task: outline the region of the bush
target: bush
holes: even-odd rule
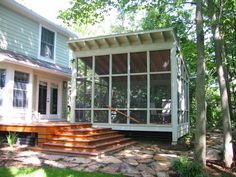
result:
[[[206,173],[203,170],[203,169],[202,165],[197,162],[193,161],[190,161],[187,157],[183,156],[176,160],[175,160],[171,163],[171,167],[176,170],[176,171],[180,177],[207,177]]]
[[[7,137],[7,141],[8,145],[12,147],[15,143],[16,145],[17,138],[17,134],[14,132],[9,132],[8,136]]]

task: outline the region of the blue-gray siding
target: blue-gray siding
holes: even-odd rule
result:
[[[35,22],[12,11],[3,6],[0,5],[0,46],[1,48],[10,50],[19,53],[34,57],[37,57],[38,53],[38,41],[39,25]]]
[[[56,43],[56,64],[63,66],[69,66],[69,50],[67,44],[67,37],[64,36],[58,33],[57,32]]]
[[[11,10],[1,5],[0,6],[0,48],[9,50],[29,56],[34,58],[38,58],[39,48],[39,32],[40,24],[37,22],[30,19]],[[57,64],[65,67],[69,67],[69,54],[68,56],[69,50],[67,44],[67,37],[57,32],[56,39],[56,47],[55,64]]]

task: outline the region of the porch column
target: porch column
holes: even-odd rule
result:
[[[177,73],[177,66],[176,49],[176,45],[175,43],[171,50],[171,113],[172,131],[172,144],[177,144],[178,136],[178,92]]]
[[[71,106],[70,121],[71,123],[75,123],[75,114],[76,98],[76,86],[77,70],[77,61],[78,61],[77,57],[73,56],[74,59],[72,61],[72,71],[71,86]]]

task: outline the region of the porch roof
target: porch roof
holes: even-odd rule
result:
[[[114,48],[117,47],[134,46],[147,44],[158,43],[172,42],[176,41],[175,33],[173,28],[168,28],[164,29],[155,30],[147,31],[143,31],[128,33],[115,34],[111,35],[101,36],[96,37],[84,38],[74,40],[70,40],[68,43],[71,50],[76,51],[84,51],[100,49]]]
[[[21,65],[34,69],[42,71],[51,73],[56,74],[67,77],[71,77],[71,69],[66,67],[60,66],[56,64],[41,60],[40,60],[36,58],[30,57],[22,54],[16,53],[12,51],[0,49],[0,62],[2,61],[19,65]]]

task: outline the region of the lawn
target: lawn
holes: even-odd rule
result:
[[[68,169],[50,168],[31,168],[27,167],[21,168],[11,167],[7,168],[3,167],[5,168],[0,168],[0,177],[126,177],[122,175],[115,175],[102,173],[90,172],[81,172]]]

